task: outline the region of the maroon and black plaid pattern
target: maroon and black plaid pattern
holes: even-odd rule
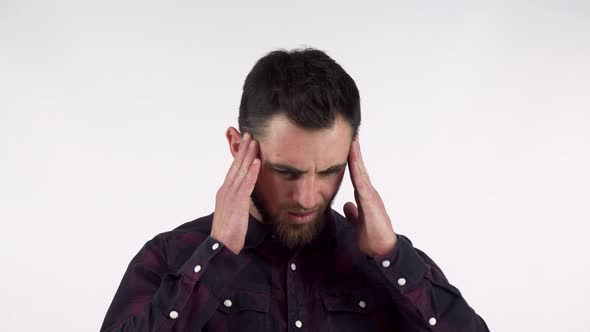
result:
[[[458,289],[449,283],[440,268],[423,252],[415,248],[407,237],[399,234],[397,245],[388,256],[373,258],[364,255],[356,246],[353,226],[334,210],[329,209],[326,214],[328,222],[318,239],[306,247],[293,252],[282,246],[272,235],[270,226],[256,221],[251,215],[244,249],[238,256],[210,236],[213,214],[184,224],[174,230],[160,234],[148,241],[130,263],[104,319],[101,331],[213,331],[217,332],[250,331],[438,331],[442,332],[489,331],[483,319],[466,303]]]

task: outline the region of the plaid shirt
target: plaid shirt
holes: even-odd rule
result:
[[[104,320],[100,332],[121,331],[318,331],[438,331],[442,332],[489,331],[485,323],[464,300],[459,290],[449,283],[440,268],[423,252],[415,248],[407,237],[399,234],[397,244],[389,254],[374,258],[368,257],[357,248],[354,236],[354,226],[334,210],[328,209],[326,226],[315,241],[303,248],[293,252],[282,246],[272,234],[270,226],[250,217],[244,249],[237,255],[210,236],[213,214],[186,223],[171,231],[160,234],[147,242],[129,264]]]

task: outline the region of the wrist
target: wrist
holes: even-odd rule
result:
[[[395,234],[391,237],[391,240],[386,242],[378,247],[373,249],[372,253],[369,256],[373,258],[377,258],[383,256],[385,256],[392,252],[395,248],[398,240],[397,238],[397,234],[393,233]]]

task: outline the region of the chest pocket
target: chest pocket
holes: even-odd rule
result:
[[[320,294],[321,300],[326,311],[327,321],[326,330],[341,331],[389,331],[394,330],[398,323],[398,316],[388,292],[385,290],[379,290],[372,288],[362,288],[360,289],[351,289],[340,291],[336,293],[324,293]]]
[[[209,322],[209,331],[267,331],[270,325],[270,319],[269,315],[270,305],[270,294],[256,291],[246,290],[233,290],[226,298],[222,299],[217,311]],[[224,326],[219,329],[213,327],[219,327]]]

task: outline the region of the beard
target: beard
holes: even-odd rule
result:
[[[332,205],[340,187],[339,186],[328,202],[317,211],[315,219],[303,224],[298,224],[291,222],[286,218],[286,211],[301,210],[300,206],[293,206],[289,208],[281,208],[285,215],[281,217],[280,212],[276,214],[271,214],[267,208],[268,204],[262,197],[258,191],[258,185],[256,185],[251,195],[252,202],[261,215],[264,223],[272,225],[273,235],[286,247],[290,249],[294,249],[302,247],[312,242],[320,233],[323,229],[326,223],[326,212]]]

